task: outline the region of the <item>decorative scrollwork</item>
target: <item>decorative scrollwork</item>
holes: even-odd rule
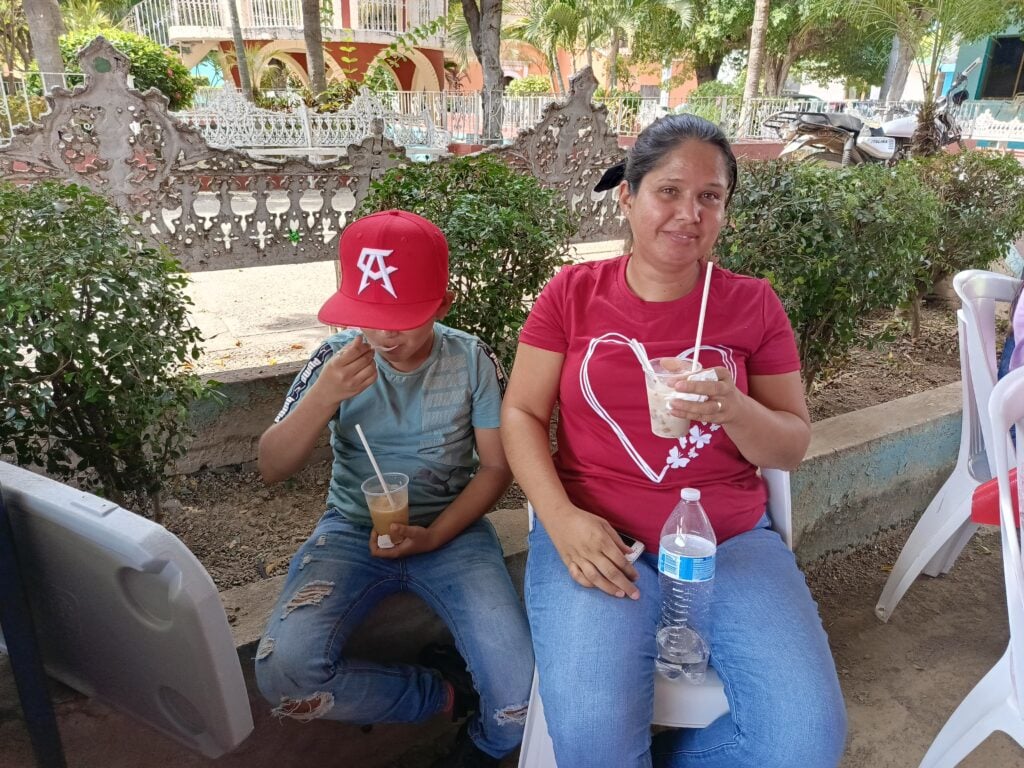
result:
[[[212,147],[197,128],[181,123],[167,112],[167,99],[153,88],[143,93],[127,86],[129,60],[99,36],[78,54],[87,81],[73,90],[55,89],[48,98],[50,108],[38,124],[17,127],[11,144],[0,150],[0,177],[22,184],[48,178],[76,182],[104,196],[123,211],[142,220],[144,235],[166,245],[188,271],[329,260],[335,257],[337,237],[376,179],[389,168],[410,162],[399,142],[411,146],[418,137],[435,142],[445,133],[434,128],[429,115],[421,114],[422,128],[405,126],[400,133],[377,97],[365,91],[356,96],[354,114],[359,116],[345,125],[308,123],[311,130],[350,130],[352,139],[341,157],[325,165],[300,159],[281,161],[257,158],[235,150]],[[521,133],[513,145],[496,150],[506,162],[562,193],[581,219],[577,242],[622,237],[625,229],[612,194],[593,195],[592,189],[604,170],[622,158],[615,135],[608,130],[605,109],[590,104],[597,83],[588,69],[573,79],[570,101],[548,107],[538,127]],[[237,104],[237,114],[253,116],[252,106]]]

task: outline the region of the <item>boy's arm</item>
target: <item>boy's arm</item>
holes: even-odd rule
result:
[[[352,342],[329,359],[309,390],[284,419],[272,425],[261,436],[258,452],[258,467],[264,481],[269,484],[286,479],[303,467],[312,453],[323,430],[337,413],[339,404],[368,388],[376,380],[376,368],[372,348],[358,335]]]
[[[392,538],[406,537],[391,549],[379,549],[376,545],[376,536],[370,536],[371,551],[376,556],[383,558],[399,558],[440,548],[488,512],[501,497],[511,483],[512,474],[506,459],[500,436],[499,429],[474,429],[480,465],[474,477],[463,490],[428,527],[392,525]]]

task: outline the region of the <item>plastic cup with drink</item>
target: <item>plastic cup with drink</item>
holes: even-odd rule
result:
[[[383,473],[381,479],[376,475],[367,478],[361,485],[370,514],[379,549],[388,549],[400,543],[401,539],[393,540],[389,527],[394,523],[408,525],[409,519],[408,490],[409,477],[401,473]]]
[[[698,362],[694,365],[689,359],[670,357],[650,360],[650,368],[645,370],[648,401],[652,432],[659,437],[678,438],[686,434],[690,426],[689,419],[676,417],[671,410],[672,401],[679,400],[702,402],[707,400],[707,396],[677,391],[675,385],[679,382],[687,380],[717,380],[714,369],[703,369]]]
[[[354,426],[376,474],[364,481],[361,486],[371,517],[378,547],[382,549],[392,548],[402,540],[394,541],[390,534],[390,526],[394,523],[408,525],[409,520],[408,505],[408,476],[401,473],[382,473],[359,423]]]
[[[714,369],[703,369],[698,359],[701,345],[713,265],[710,261],[706,269],[693,358],[666,357],[649,360],[642,345],[634,339],[629,342],[644,369],[652,432],[659,437],[678,438],[686,434],[690,426],[689,419],[676,417],[671,410],[673,400],[685,400],[695,402],[705,402],[708,396],[676,391],[676,383],[687,380],[718,380]]]

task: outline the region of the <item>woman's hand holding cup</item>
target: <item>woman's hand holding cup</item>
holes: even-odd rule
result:
[[[734,380],[728,369],[723,367],[712,368],[718,380],[706,380],[693,378],[679,380],[674,385],[677,392],[702,396],[700,400],[690,400],[682,398],[673,398],[670,403],[670,412],[676,418],[707,423],[715,423],[725,425],[733,421],[742,413],[745,397],[736,387]]]

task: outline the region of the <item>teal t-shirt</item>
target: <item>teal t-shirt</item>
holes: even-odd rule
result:
[[[401,472],[409,476],[410,523],[428,526],[465,487],[477,469],[474,428],[490,429],[499,427],[505,375],[494,352],[476,337],[435,322],[434,344],[427,360],[413,372],[399,372],[376,354],[378,378],[371,387],[341,404],[335,418],[329,424],[334,459],[327,504],[354,522],[370,525],[370,518],[360,486],[363,481],[374,473],[354,426],[360,424],[383,472]],[[327,361],[356,337],[358,330],[348,329],[326,339],[295,378],[275,422],[285,418],[316,381]]]

